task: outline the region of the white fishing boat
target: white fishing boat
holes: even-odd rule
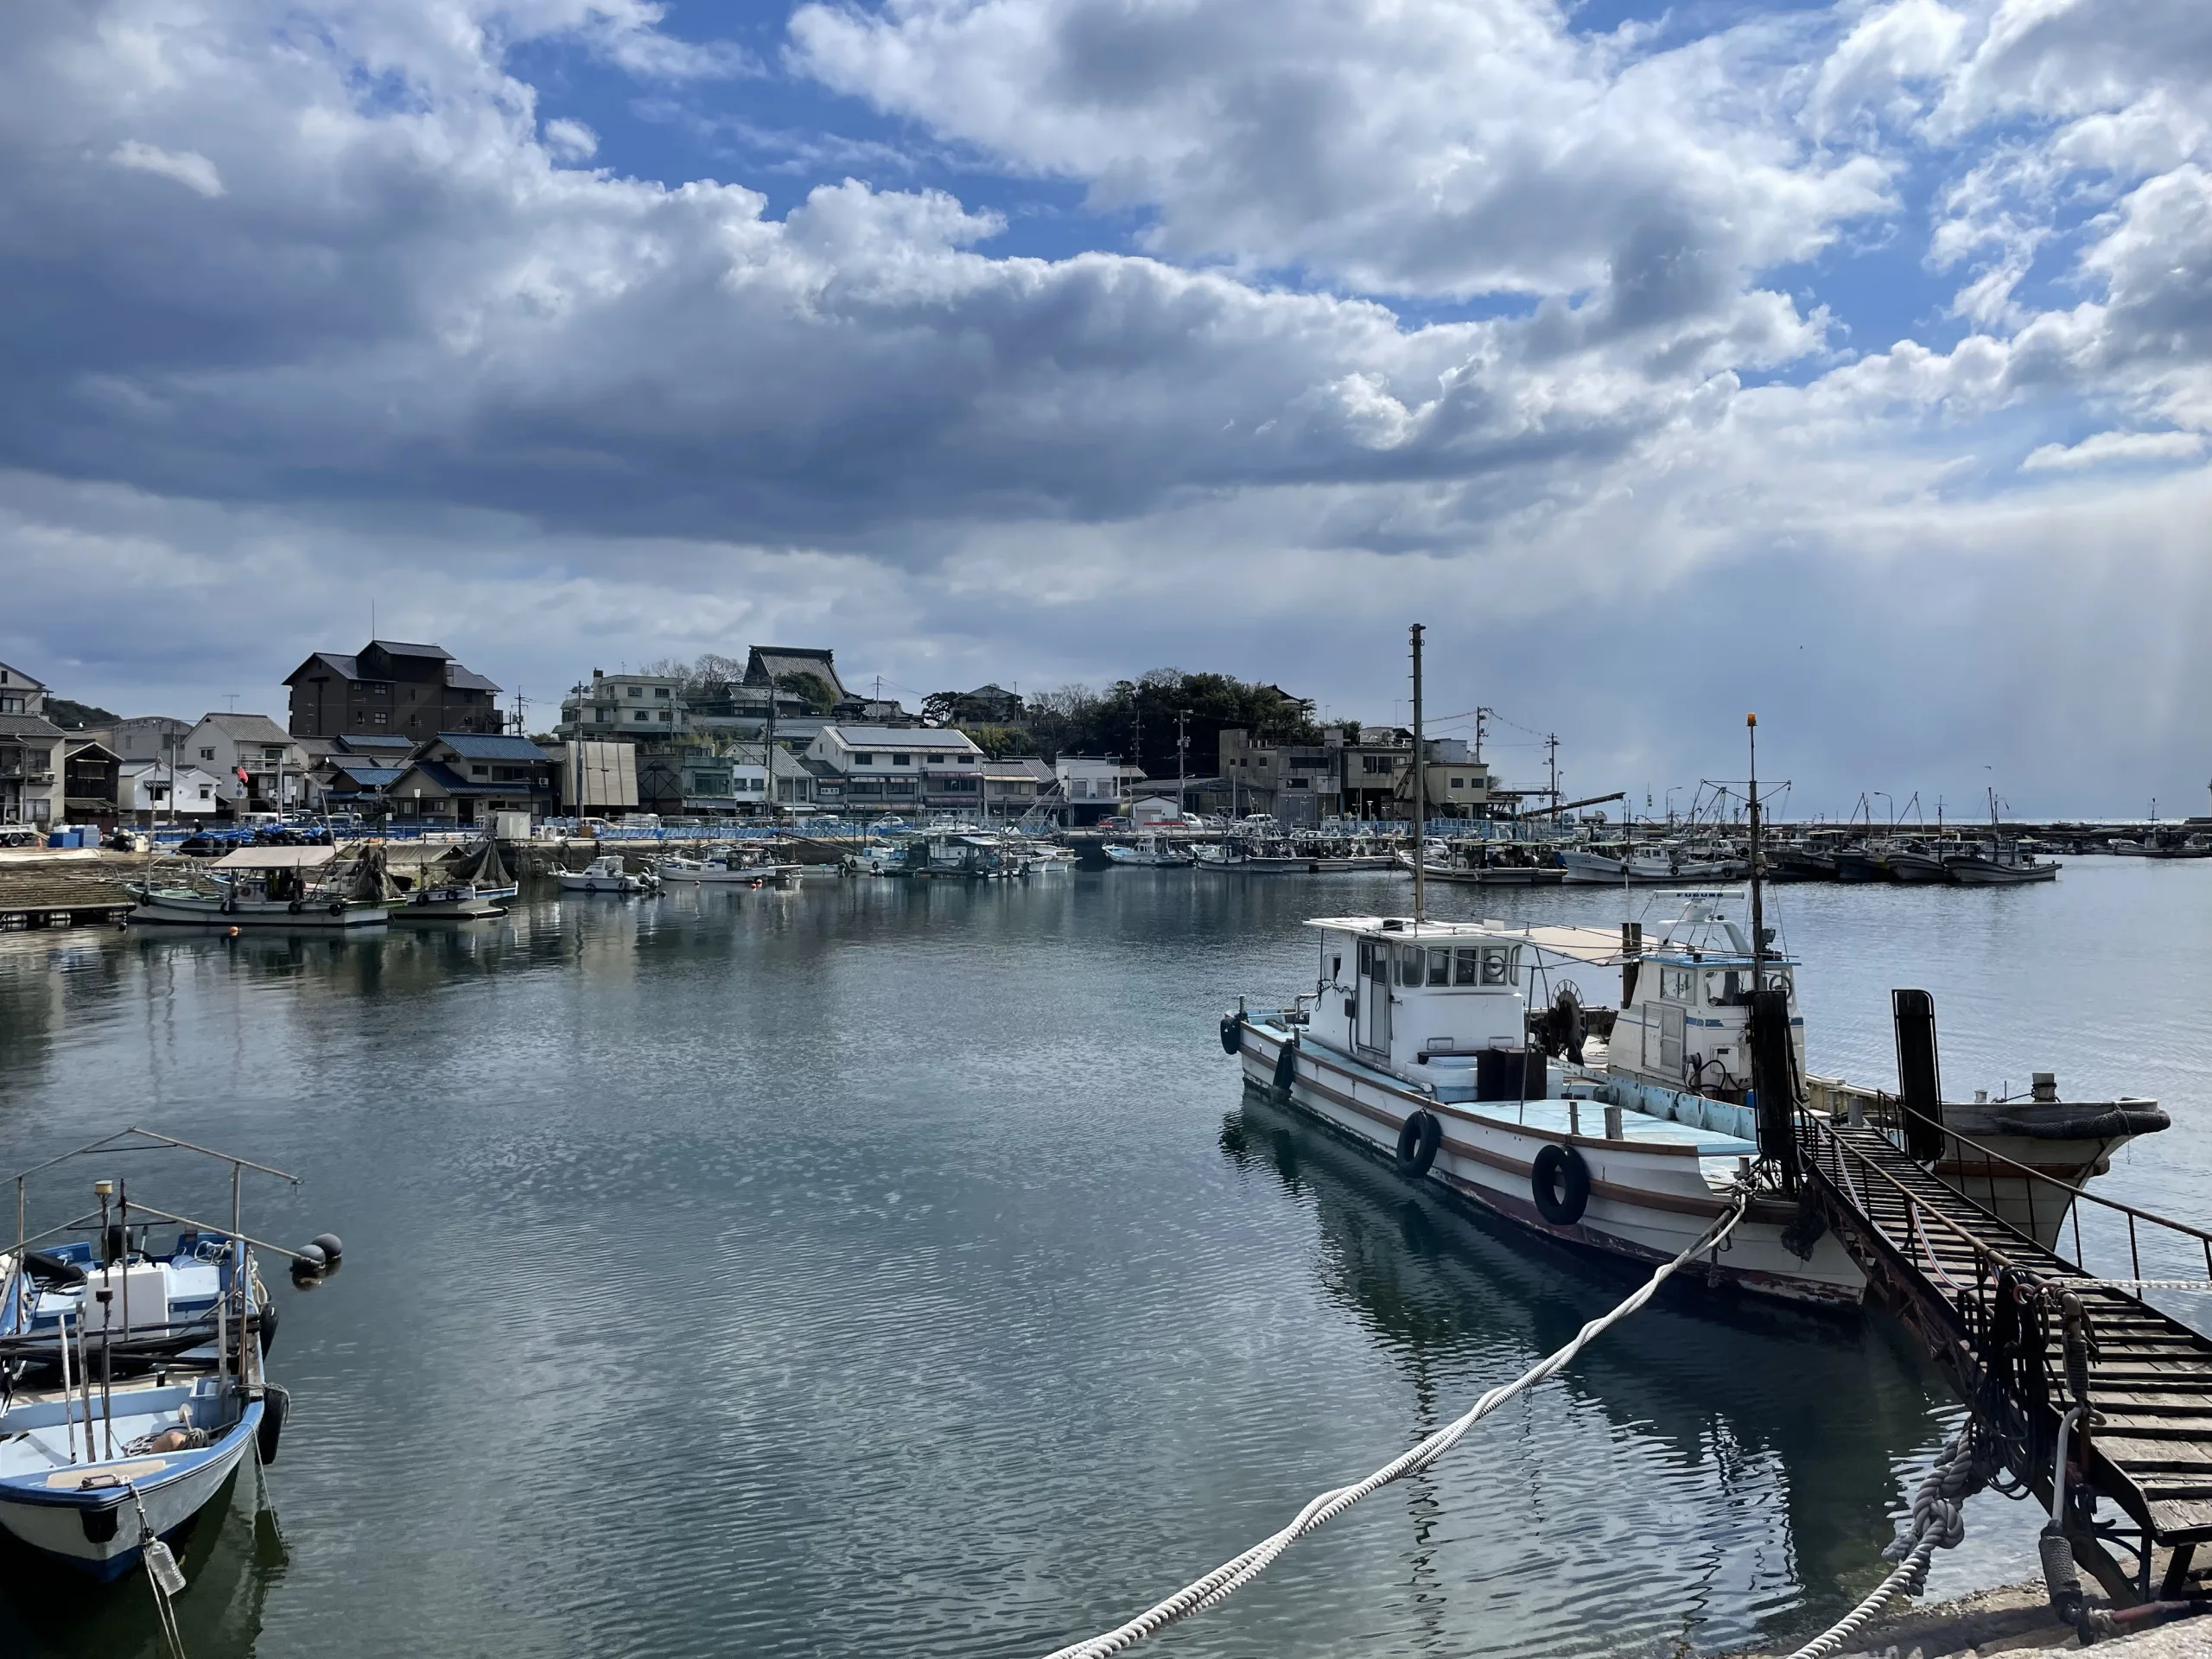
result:
[[[133,1203],[123,1181],[96,1182],[97,1213],[19,1241],[0,1264],[0,1361],[10,1381],[0,1398],[0,1526],[35,1550],[100,1580],[113,1579],[145,1561],[164,1605],[183,1582],[168,1544],[218,1495],[251,1451],[264,1464],[275,1460],[288,1399],[264,1372],[276,1317],[237,1216],[237,1181],[244,1172],[283,1173],[132,1128],[25,1173],[24,1177],[88,1156],[164,1149],[214,1158],[232,1166],[232,1220],[213,1226]]]
[[[1394,1160],[1408,1178],[1433,1181],[1493,1212],[1569,1243],[1644,1262],[1671,1259],[1726,1211],[1760,1153],[1753,1109],[1641,1071],[1647,1003],[1654,1060],[1678,1061],[1694,1021],[1702,1075],[1747,1073],[1750,958],[1707,912],[1637,964],[1653,976],[1619,1013],[1632,1043],[1632,1064],[1611,1064],[1601,1041],[1571,1031],[1559,1062],[1529,1042],[1532,1006],[1571,1025],[1584,1008],[1576,979],[1622,963],[1622,941],[1597,929],[1528,928],[1369,916],[1319,918],[1317,989],[1287,1009],[1260,1013],[1244,1007],[1223,1020],[1223,1046],[1239,1055],[1248,1080]],[[1754,1293],[1815,1303],[1853,1304],[1863,1293],[1863,1276],[1833,1236],[1820,1238],[1801,1256],[1784,1238],[1797,1221],[1795,1201],[1761,1195],[1707,1276]],[[1770,984],[1791,995],[1792,962],[1776,956],[1764,967]],[[1789,1003],[1791,1041],[1802,1044],[1802,1023]],[[1719,976],[1711,1007],[1703,996],[1707,975]]]
[[[796,880],[804,868],[798,862],[774,861],[761,847],[731,845],[710,849],[702,858],[668,855],[656,861],[655,868],[664,883],[758,887],[770,881]]]
[[[1556,885],[1569,878],[1565,861],[1575,854],[1554,855],[1549,849],[1516,842],[1494,842],[1479,839],[1463,839],[1446,843],[1431,839],[1424,847],[1423,872],[1426,880],[1449,884],[1516,887]],[[1409,872],[1413,869],[1412,855],[1401,852],[1395,858],[1399,868]]]
[[[1973,886],[2018,886],[2055,880],[2062,866],[2052,861],[2041,859],[2023,849],[2016,839],[1993,839],[1943,859],[1944,877],[1952,884]]]
[[[1594,849],[1564,849],[1559,856],[1565,880],[1569,885],[1660,886],[1733,880],[1748,874],[1745,863],[1725,848],[1701,847],[1675,842],[1642,842],[1626,849],[1619,857]]]
[[[518,885],[506,871],[496,842],[488,837],[456,856],[455,861],[434,877],[426,866],[410,887],[388,901],[390,918],[393,922],[416,925],[482,919],[505,914],[509,904],[518,896]]]
[[[643,894],[658,891],[661,880],[652,871],[629,872],[620,854],[607,854],[591,860],[582,872],[561,871],[558,880],[563,891],[592,893]]]
[[[1185,868],[1195,863],[1194,854],[1156,833],[1147,832],[1136,836],[1129,844],[1110,843],[1103,848],[1105,856],[1115,864],[1137,868]]]
[[[380,865],[372,872],[365,869],[365,855],[340,863],[336,849],[327,846],[242,848],[222,857],[202,875],[197,873],[181,880],[149,877],[124,885],[135,902],[129,919],[135,924],[298,930],[346,929],[382,925],[389,918]]]

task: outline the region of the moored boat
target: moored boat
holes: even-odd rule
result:
[[[1187,868],[1195,861],[1192,853],[1154,831],[1137,835],[1130,843],[1108,843],[1103,849],[1107,859],[1118,865],[1141,868]]]
[[[135,902],[129,918],[135,924],[299,930],[344,929],[382,925],[389,918],[380,855],[372,849],[341,861],[334,847],[322,846],[240,848],[185,880],[162,880],[151,876],[124,886]]]
[[[221,1491],[248,1452],[273,1462],[288,1402],[264,1371],[276,1317],[237,1217],[236,1179],[245,1170],[282,1173],[134,1128],[55,1160],[162,1148],[213,1158],[232,1166],[232,1220],[215,1228],[131,1205],[124,1182],[97,1182],[98,1215],[26,1237],[0,1263],[0,1357],[10,1382],[0,1400],[0,1526],[35,1551],[99,1580],[112,1580],[146,1560],[165,1597],[182,1584],[167,1545]]]

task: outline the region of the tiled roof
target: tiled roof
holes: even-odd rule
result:
[[[440,733],[435,739],[463,758],[472,760],[518,760],[541,764],[546,758],[539,747],[525,737],[505,734],[460,733]]]
[[[286,679],[288,684],[298,679],[319,664],[325,666],[340,677],[350,681],[359,677],[357,658],[353,655],[326,652],[316,652]]]
[[[291,740],[289,733],[267,715],[259,714],[211,713],[203,716],[200,725],[212,725],[233,740],[268,744],[289,744]]]
[[[394,734],[346,734],[334,740],[346,751],[363,753],[410,753],[416,746],[414,740]]]
[[[334,764],[333,770],[335,776],[361,789],[387,788],[404,774],[405,768],[396,766],[379,766],[358,761],[339,760]]]
[[[973,753],[977,747],[963,733],[950,728],[890,728],[838,725],[830,728],[848,747],[871,750],[891,749],[909,751],[931,749]]]
[[[485,690],[496,693],[503,688],[486,677],[449,660],[447,664],[446,682],[448,688]]]
[[[372,641],[372,646],[393,656],[430,658],[450,661],[453,655],[437,645],[392,641],[379,639]]]
[[[50,740],[60,740],[65,734],[62,729],[41,716],[10,714],[0,715],[0,736]]]
[[[416,761],[407,772],[419,772],[449,794],[512,796],[543,792],[542,785],[537,786],[527,781],[497,782],[464,779],[442,762]]]

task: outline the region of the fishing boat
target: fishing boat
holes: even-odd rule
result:
[[[1105,857],[1114,863],[1127,867],[1150,868],[1185,868],[1195,862],[1192,852],[1175,845],[1170,839],[1152,831],[1136,836],[1131,843],[1109,843],[1103,849]]]
[[[1519,842],[1495,843],[1480,838],[1465,838],[1442,843],[1431,841],[1423,849],[1423,874],[1427,880],[1461,885],[1527,887],[1559,884],[1572,878],[1570,860],[1588,856],[1576,850],[1561,853],[1554,862],[1548,854]],[[1400,853],[1395,860],[1401,868],[1410,872],[1414,867],[1411,854]]]
[[[1675,842],[1640,842],[1618,858],[1592,849],[1564,850],[1559,856],[1565,881],[1573,885],[1673,886],[1687,881],[1714,881],[1737,879],[1745,873],[1742,861],[1727,849]]]
[[[620,854],[607,854],[594,858],[580,872],[561,871],[558,879],[563,891],[593,893],[645,894],[659,891],[660,879],[653,871],[629,872]]]
[[[2040,859],[2012,840],[1994,839],[1969,850],[1948,856],[1944,861],[1945,878],[1953,884],[1972,886],[2018,886],[2054,880],[2063,867],[2055,861]]]
[[[770,857],[764,848],[729,845],[709,849],[705,856],[696,858],[671,855],[657,860],[655,868],[664,883],[759,887],[768,881],[798,880],[804,867],[795,861],[779,861]]]
[[[230,1166],[232,1219],[215,1225],[135,1203],[120,1179],[94,1182],[95,1211],[29,1236],[19,1220],[16,1248],[0,1260],[0,1526],[35,1551],[103,1581],[146,1562],[163,1601],[183,1583],[168,1545],[215,1498],[251,1451],[264,1465],[275,1459],[288,1401],[264,1370],[277,1319],[238,1213],[240,1183],[249,1171],[296,1183],[296,1177],[134,1128],[17,1175],[19,1202],[30,1176],[113,1154],[167,1150]]]
[[[298,930],[347,929],[383,925],[389,916],[380,857],[362,854],[341,861],[335,848],[325,846],[244,848],[227,854],[206,870],[182,880],[145,879],[124,885],[135,903],[129,919],[137,924]]]
[[[1295,836],[1277,831],[1240,828],[1232,830],[1218,845],[1197,849],[1194,861],[1198,868],[1217,874],[1247,875],[1287,874],[1342,874],[1389,870],[1398,867],[1400,855],[1393,849],[1361,837],[1313,835]]]
[[[505,914],[510,902],[518,896],[519,886],[507,872],[496,842],[487,837],[461,853],[455,862],[434,879],[426,869],[412,887],[389,902],[390,918],[396,923],[426,924],[481,919]]]

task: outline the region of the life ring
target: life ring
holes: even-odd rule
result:
[[[1402,1122],[1396,1142],[1396,1164],[1399,1173],[1411,1179],[1424,1177],[1433,1164],[1440,1143],[1442,1132],[1440,1119],[1424,1109],[1417,1109]]]
[[[1222,1048],[1226,1054],[1236,1056],[1241,1052],[1243,1020],[1240,1015],[1224,1014],[1220,1020],[1219,1034]]]
[[[1274,1073],[1274,1091],[1280,1098],[1288,1099],[1295,1079],[1297,1048],[1294,1039],[1286,1040],[1280,1049]]]
[[[1551,1226],[1570,1226],[1579,1222],[1586,1211],[1591,1191],[1591,1178],[1587,1165],[1577,1148],[1554,1142],[1541,1149],[1533,1164],[1531,1181],[1533,1200],[1541,1218]]]

